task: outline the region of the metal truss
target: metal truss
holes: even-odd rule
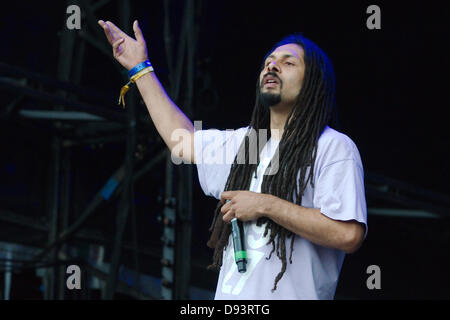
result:
[[[191,262],[190,252],[192,205],[192,166],[174,166],[169,153],[160,142],[154,148],[151,160],[137,168],[143,161],[135,156],[138,137],[156,133],[148,119],[137,118],[138,93],[133,89],[127,96],[127,108],[124,112],[106,107],[112,103],[99,94],[80,85],[86,44],[93,46],[106,56],[126,79],[126,75],[114,60],[97,22],[96,12],[110,1],[70,0],[67,5],[76,4],[82,8],[83,21],[87,23],[89,29],[72,32],[63,27],[60,33],[61,40],[57,79],[11,66],[0,62],[0,87],[18,95],[0,116],[4,119],[14,119],[27,125],[36,120],[47,120],[49,131],[53,133],[51,141],[51,160],[49,176],[51,186],[47,194],[47,225],[43,225],[29,218],[7,211],[0,211],[0,220],[42,231],[48,231],[47,245],[30,261],[24,263],[23,268],[45,263],[49,266],[46,280],[45,299],[64,299],[65,272],[62,266],[61,255],[67,256],[67,241],[80,238],[93,239],[86,230],[86,223],[100,205],[114,197],[119,198],[119,206],[115,219],[115,232],[111,254],[110,272],[106,273],[83,263],[87,273],[99,278],[107,284],[101,298],[113,299],[116,292],[127,292],[137,298],[158,298],[171,299],[188,298],[188,292]],[[155,164],[166,161],[166,176],[165,209],[163,213],[164,236],[162,240],[163,256],[161,260],[163,272],[162,291],[152,293],[150,297],[145,297],[140,293],[139,274],[139,254],[143,250],[138,247],[133,187],[136,181],[142,178]],[[125,141],[126,147],[123,163],[109,178],[74,222],[69,225],[71,146],[88,143],[106,143],[114,141]],[[166,0],[164,4],[165,15],[164,34],[169,70],[169,94],[175,102],[183,107],[186,114],[191,117],[193,113],[194,54],[196,43],[195,13],[194,0],[186,1],[181,29],[177,38],[170,30],[170,2]],[[131,289],[118,282],[118,272],[123,248],[133,251],[137,278],[137,288]],[[130,0],[115,1],[119,10],[119,26],[127,33],[132,34]],[[53,107],[49,110],[36,109],[26,110],[19,108],[24,99],[47,102]],[[68,135],[64,129],[66,120],[77,120],[78,131],[95,135]],[[130,218],[133,231],[133,244],[123,244],[124,227]],[[178,41],[177,60],[172,59],[172,41]],[[41,89],[42,85],[56,89],[56,93]],[[95,130],[87,125],[89,121],[97,121]],[[99,127],[103,131],[100,138],[94,134]]]

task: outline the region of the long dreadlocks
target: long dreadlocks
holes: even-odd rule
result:
[[[301,205],[304,192],[309,181],[314,188],[313,171],[317,149],[317,142],[326,125],[337,126],[337,117],[335,99],[335,78],[333,68],[330,61],[326,55],[316,44],[299,34],[292,34],[279,41],[264,57],[260,72],[264,69],[264,60],[278,47],[290,43],[299,44],[304,50],[305,69],[303,85],[291,111],[288,116],[280,142],[278,146],[279,158],[278,170],[276,174],[264,174],[261,187],[261,193],[269,193],[286,200]],[[253,176],[256,172],[259,162],[259,153],[264,146],[260,145],[259,136],[257,134],[258,155],[256,164],[249,162],[249,138],[250,130],[266,129],[270,138],[270,114],[268,108],[263,106],[259,98],[260,83],[259,76],[256,85],[256,101],[248,131],[239,149],[231,168],[224,190],[248,190]],[[292,263],[292,255],[295,235],[291,232],[267,218],[260,218],[257,222],[258,227],[266,223],[264,237],[270,232],[268,244],[273,244],[268,260],[275,251],[277,256],[282,262],[282,267],[275,279],[272,291],[276,290],[277,284],[282,277],[287,267],[286,250],[286,239],[290,239],[290,249],[289,262]],[[219,201],[214,214],[214,218],[210,229],[212,233],[207,245],[214,249],[213,262],[208,268],[219,269],[222,264],[223,251],[228,242],[231,231],[231,225],[223,222],[220,210],[223,204]],[[245,162],[237,161],[239,156],[245,158]],[[309,175],[305,176],[309,166]],[[297,184],[298,172],[300,177]]]

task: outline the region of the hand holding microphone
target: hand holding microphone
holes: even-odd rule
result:
[[[254,221],[262,216],[261,206],[265,201],[267,195],[245,190],[239,190],[235,191],[224,191],[221,195],[221,200],[224,204],[221,209],[221,211],[224,215],[223,219],[227,222],[231,222],[232,230],[232,235],[235,255],[235,259],[239,272],[246,272],[247,257],[245,245],[246,244],[244,230],[243,221]],[[233,206],[228,202],[232,200]],[[238,211],[239,221],[236,217]]]
[[[232,234],[234,249],[235,261],[237,265],[238,271],[241,273],[245,273],[246,271],[247,258],[245,246],[245,235],[242,221],[237,220],[237,218],[233,218],[231,221],[232,229]],[[225,200],[228,202],[229,200]]]

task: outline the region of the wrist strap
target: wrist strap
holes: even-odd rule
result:
[[[121,88],[120,93],[118,104],[118,105],[122,104],[123,108],[125,108],[125,101],[124,97],[130,88],[132,84],[136,82],[136,80],[146,74],[154,71],[153,67],[150,65],[133,74],[130,78],[130,81],[125,85]],[[141,64],[132,69],[132,70],[136,68],[141,65]]]
[[[150,67],[152,66],[148,59],[145,61],[137,65],[131,69],[128,73],[129,78],[130,78],[140,71],[148,67]]]

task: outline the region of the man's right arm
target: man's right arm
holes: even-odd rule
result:
[[[151,118],[157,130],[168,147],[175,156],[183,159],[189,163],[195,163],[194,150],[193,151],[194,141],[194,128],[191,121],[185,115],[173,102],[167,94],[153,71],[138,79],[136,83],[140,93],[143,98]],[[181,138],[185,144],[189,146],[188,148],[177,148],[176,152],[173,147],[183,142],[174,139],[175,130],[182,134]]]
[[[151,118],[157,130],[168,147],[175,156],[183,159],[189,163],[195,163],[194,148],[194,128],[191,121],[184,114],[173,102],[167,94],[154,72],[150,72],[136,80],[136,84],[149,112]],[[128,70],[147,59],[147,47],[141,31],[136,20],[133,25],[136,40],[130,37],[109,21],[105,22],[100,19],[99,24],[104,30],[106,36],[113,49],[113,55],[118,62]],[[173,148],[181,143],[186,146],[185,148],[177,148],[175,152]],[[175,132],[178,139],[173,139]],[[181,135],[182,142],[178,140]]]

